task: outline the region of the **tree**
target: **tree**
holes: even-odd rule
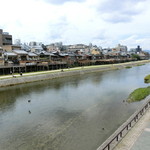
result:
[[[137,54],[132,54],[131,57],[135,59],[140,60],[140,56]]]

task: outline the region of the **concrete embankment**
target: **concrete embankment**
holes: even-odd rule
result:
[[[8,79],[4,79],[0,81],[0,87],[9,86],[20,84],[33,82],[46,80],[51,79],[63,77],[72,76],[88,73],[103,71],[105,71],[113,69],[114,68],[108,67],[104,68],[97,69],[99,68],[93,69],[86,69],[71,71],[61,72],[60,70],[60,72],[45,74],[40,74],[29,76],[15,77],[15,78],[13,77]]]
[[[42,74],[31,74],[28,76],[23,75],[23,76],[18,77],[18,76],[14,78],[15,77],[10,77],[7,79],[0,80],[0,87],[9,86],[20,84],[33,82],[46,80],[51,79],[63,77],[78,75],[82,74],[98,72],[103,71],[113,70],[118,69],[122,69],[128,66],[135,66],[139,64],[148,63],[150,62],[150,60],[146,60],[148,61],[142,61],[126,63],[119,64],[107,65],[100,66],[96,66],[92,68],[93,67],[79,67],[81,68],[77,70],[69,69],[64,69],[63,73],[60,69],[60,72],[53,72]]]
[[[149,150],[150,148],[149,138],[150,136],[150,108],[146,113],[136,124],[127,134],[114,149],[115,150]]]
[[[149,116],[147,120],[145,116],[143,120],[142,118],[146,115],[147,116],[147,113],[150,107],[150,96],[149,96],[143,100],[147,101],[146,102],[125,122],[106,140],[97,150],[113,150],[115,148],[115,150],[129,150],[133,145],[137,139],[139,135],[140,134],[147,123],[147,121],[149,118]],[[142,123],[143,124],[145,126],[137,124],[141,119]],[[114,147],[118,144],[118,146],[116,148]],[[128,138],[126,140],[126,134]],[[131,136],[128,136],[129,135]]]

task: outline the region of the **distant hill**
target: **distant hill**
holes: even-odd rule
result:
[[[150,50],[142,50],[149,53],[150,55]]]

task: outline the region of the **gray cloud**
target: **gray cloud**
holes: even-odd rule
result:
[[[103,14],[108,14],[105,17],[107,18],[103,18],[104,20],[114,23],[125,22],[129,22],[131,21],[133,16],[137,15],[143,11],[137,8],[136,7],[138,3],[139,5],[139,2],[143,2],[147,0],[122,0],[124,1],[118,0],[107,0],[102,3],[101,2],[99,7],[98,5],[98,11],[99,11]],[[107,17],[108,15],[108,19]]]
[[[68,21],[67,21],[66,17],[60,17],[58,21],[57,19],[57,22],[54,23],[50,22],[48,26],[49,26],[49,31],[47,33],[49,38],[54,40],[61,39],[63,34],[64,34],[67,29],[69,25]]]
[[[86,0],[43,0],[47,2],[47,3],[56,4],[54,5],[59,5],[63,4],[67,2],[82,2]]]
[[[132,17],[128,15],[120,14],[111,14],[108,16],[103,18],[104,20],[112,23],[120,23],[131,22],[132,21]]]
[[[134,8],[139,2],[143,2],[147,0],[122,0],[124,1],[116,0],[105,0],[102,4],[101,2],[101,6],[99,6],[99,9],[106,12],[118,11],[125,12],[123,11],[127,10],[131,12],[135,12]]]

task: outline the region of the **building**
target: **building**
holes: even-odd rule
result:
[[[15,45],[21,46],[21,40],[19,39],[15,39],[14,42]]]
[[[46,46],[47,52],[52,52],[56,51],[61,52],[59,51],[63,50],[63,43],[61,42],[55,42],[57,43],[52,43]]]
[[[34,42],[30,42],[29,45],[31,49],[30,48],[31,52],[36,53],[41,53],[43,51],[42,42],[38,42],[32,41]]]
[[[29,43],[29,46],[33,47],[36,46],[42,46],[42,42],[39,42],[33,41]]]
[[[125,52],[127,52],[127,46],[122,45],[118,44],[115,48],[116,51]]]
[[[137,48],[131,48],[129,52],[131,53],[129,54],[138,54],[142,52],[142,48],[139,47],[141,46],[137,46]]]
[[[4,63],[3,51],[2,47],[0,47],[0,66],[5,64]]]
[[[8,51],[17,50],[15,49],[21,50],[21,46],[17,45],[5,45],[3,46],[2,46],[4,51]]]
[[[89,46],[82,44],[76,44],[74,45],[70,45],[67,49],[68,52],[73,52],[82,51],[84,53],[86,49],[86,52],[88,48],[89,49]],[[89,51],[90,50],[88,50],[88,51]]]
[[[2,47],[6,45],[12,45],[12,35],[11,35],[7,32],[3,32],[2,28],[1,30],[0,28],[0,47]]]
[[[142,52],[142,48],[140,48],[139,44],[136,49],[137,53],[138,53]]]

